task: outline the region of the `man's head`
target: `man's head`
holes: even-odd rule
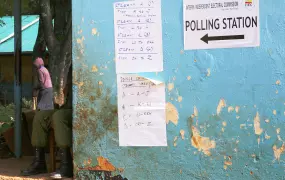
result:
[[[42,58],[38,57],[37,57],[35,61],[34,60],[33,65],[37,68],[41,68],[39,67],[44,66],[44,62]]]

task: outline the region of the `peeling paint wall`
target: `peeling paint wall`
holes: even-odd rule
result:
[[[182,0],[162,0],[163,43],[164,55],[164,72],[158,74],[164,78],[166,86],[166,113],[168,147],[151,147],[135,148],[119,147],[116,96],[116,82],[114,48],[113,15],[113,0],[96,1],[92,0],[73,0],[73,45],[74,121],[73,125],[74,135],[74,159],[76,179],[115,179],[142,180],[163,179],[167,180],[186,179],[284,179],[285,161],[285,146],[284,142],[285,128],[285,73],[285,4],[283,0],[270,1],[260,0],[261,46],[256,48],[228,49],[183,51],[183,23]]]

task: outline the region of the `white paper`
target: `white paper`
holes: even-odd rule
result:
[[[184,50],[199,49],[227,48],[244,47],[255,47],[260,45],[259,4],[259,0],[223,0],[219,1],[215,0],[184,0],[183,10],[184,12]]]
[[[159,72],[163,70],[163,61],[162,38],[161,11],[161,4],[160,0],[147,0],[145,1],[134,1],[120,2],[114,3],[114,30],[115,36],[116,68],[116,73],[128,73],[151,72]]]
[[[117,74],[118,98],[118,106],[119,128],[119,146],[167,146],[166,129],[165,101],[165,86],[163,82],[162,82],[157,85],[151,81],[140,76],[135,75],[121,74]]]

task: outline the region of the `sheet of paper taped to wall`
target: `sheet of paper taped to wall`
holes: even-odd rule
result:
[[[133,74],[117,74],[118,100],[118,105],[119,127],[119,142],[120,146],[167,146],[166,132],[165,111],[165,86],[163,82],[154,79],[148,78]]]
[[[118,2],[114,3],[114,27],[115,43],[116,65],[116,73],[129,73],[152,72],[158,72],[163,71],[163,60],[162,37],[161,8],[161,0],[147,0],[141,1],[132,1]]]

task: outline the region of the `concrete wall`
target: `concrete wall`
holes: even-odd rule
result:
[[[74,156],[75,172],[77,179],[95,179],[105,176],[105,179],[119,179],[126,178],[130,180],[154,180],[162,179],[169,180],[184,179],[284,179],[285,146],[283,141],[285,133],[285,96],[284,92],[285,46],[285,4],[283,0],[268,1],[260,0],[261,46],[256,48],[202,50],[192,51],[183,51],[183,23],[182,0],[162,0],[163,43],[164,55],[164,73],[159,73],[164,79],[167,86],[175,88],[166,88],[167,112],[167,119],[171,121],[167,125],[168,147],[123,148],[118,146],[118,130],[116,96],[116,80],[114,54],[113,10],[113,0],[96,1],[92,0],[73,0],[73,18],[74,112]],[[179,117],[176,122],[174,117]]]

